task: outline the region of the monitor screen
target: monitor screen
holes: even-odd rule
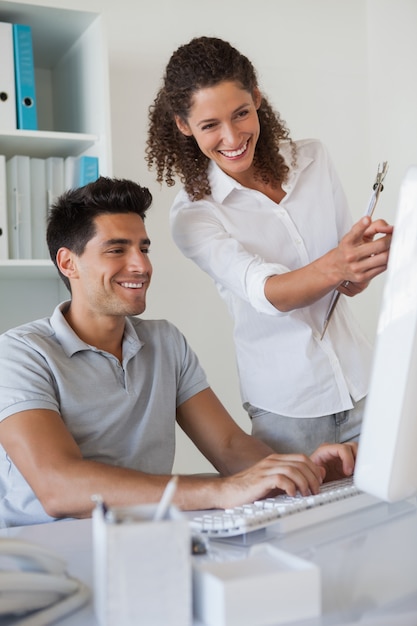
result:
[[[417,190],[417,166],[409,166],[401,185],[399,199],[377,330],[369,392],[367,397],[355,473],[355,483],[362,490],[387,501],[396,501],[417,494]]]

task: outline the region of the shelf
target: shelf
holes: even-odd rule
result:
[[[0,279],[42,279],[59,278],[58,272],[52,261],[46,259],[44,260],[31,260],[20,259],[16,260],[0,260]]]
[[[108,48],[101,14],[80,9],[64,8],[51,5],[60,4],[59,0],[48,0],[49,6],[41,6],[45,0],[0,0],[0,21],[30,25],[32,33],[37,109],[37,130],[8,129],[0,128],[0,153],[8,160],[16,154],[38,159],[75,157],[85,155],[99,158],[99,174],[105,176],[112,176]],[[68,298],[67,290],[54,264],[48,259],[4,259],[0,260],[0,332],[30,320],[50,315],[56,304]],[[48,204],[64,191],[62,181],[59,187],[48,186]],[[47,207],[37,206],[37,210],[42,210],[42,216],[47,214]],[[5,206],[9,218],[14,208]]]
[[[0,0],[0,20],[13,23],[30,24],[36,53],[36,64],[44,68],[51,67],[51,59],[58,59],[70,49],[73,44],[97,18],[97,14],[90,11],[66,9],[50,6],[41,6]]]
[[[43,131],[12,130],[14,131],[0,131],[0,139],[1,153],[8,158],[17,154],[22,155],[26,155],[39,158],[46,158],[50,156],[66,157],[67,156],[76,156],[97,143],[99,137],[91,134]]]

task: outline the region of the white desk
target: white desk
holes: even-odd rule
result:
[[[246,547],[240,538],[231,542],[212,542],[213,558],[236,559],[244,558],[251,543],[267,540],[280,548],[312,561],[322,569],[323,613],[321,618],[299,622],[291,622],[292,626],[417,626],[417,509],[404,508],[404,503],[389,505],[381,503],[365,511],[354,513],[341,519],[325,523],[305,531],[298,531],[280,538],[271,530],[249,534]],[[69,573],[92,586],[91,520],[67,521],[0,531],[0,536],[9,536],[28,540],[53,550],[67,560]],[[59,622],[60,626],[97,626],[91,604]]]

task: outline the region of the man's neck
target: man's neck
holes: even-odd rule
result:
[[[64,316],[67,322],[82,341],[98,349],[113,354],[121,363],[122,359],[122,344],[125,326],[125,317],[107,316],[96,317],[92,314],[77,312],[76,308],[71,304],[68,309],[64,312]]]

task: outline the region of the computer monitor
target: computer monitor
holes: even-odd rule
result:
[[[406,498],[417,493],[417,166],[409,166],[401,185],[397,211],[377,330],[369,392],[367,398],[354,479],[357,486],[362,490],[390,502]]]

